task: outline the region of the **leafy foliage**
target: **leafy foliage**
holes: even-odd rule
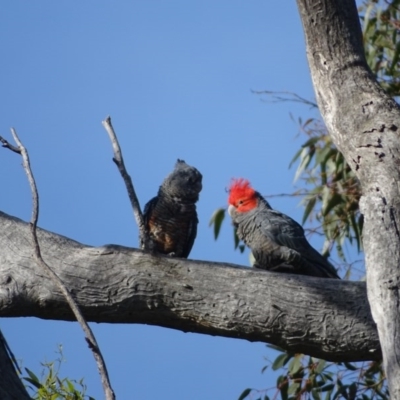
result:
[[[304,211],[302,223],[309,222],[317,222],[317,229],[322,229],[325,239],[323,254],[330,254],[334,245],[341,260],[346,260],[343,247],[346,240],[352,245],[354,244],[360,253],[362,246],[361,236],[363,223],[363,218],[359,211],[358,203],[361,196],[361,188],[358,180],[340,152],[336,149],[324,127],[318,120],[309,119],[303,123],[299,118],[299,124],[302,132],[307,136],[307,140],[295,155],[290,165],[298,161],[299,163],[295,176],[295,180],[302,179],[305,186],[311,188],[307,191],[302,200]]]
[[[210,220],[209,225],[210,226],[214,226],[214,238],[217,239],[219,235],[221,226],[223,221],[225,217],[225,209],[221,208],[218,208],[213,214]]]
[[[323,399],[337,399],[341,398],[363,400],[371,399],[382,400],[389,400],[388,390],[380,363],[374,362],[356,364],[352,363],[332,363],[299,354],[289,354],[283,352],[271,363],[262,370],[266,370],[270,366],[272,370],[283,370],[282,374],[277,377],[276,387],[263,390],[246,389],[238,399],[265,399],[276,398],[280,395],[281,399],[285,400],[308,399],[318,400]],[[270,346],[276,350],[275,346]]]
[[[61,345],[58,350],[59,358],[52,362],[42,363],[43,370],[40,378],[29,369],[25,368],[27,375],[22,378],[29,384],[27,386],[33,394],[31,395],[33,399],[38,400],[94,400],[94,398],[86,395],[86,387],[82,378],[78,381],[67,378],[60,378],[60,369],[63,362],[65,362],[62,351]]]
[[[370,0],[363,3],[360,9],[363,26],[363,33],[365,52],[368,64],[380,83],[387,93],[394,97],[400,96],[400,42],[399,38],[400,30],[400,0],[383,1],[383,2]]]
[[[214,230],[214,238],[217,239],[219,235],[222,224],[225,218],[226,210],[225,208],[218,208],[213,214],[209,222],[209,226],[213,226]],[[239,249],[241,253],[245,251],[245,244],[241,243],[239,238],[236,233],[236,230],[233,230],[234,242],[234,249]]]

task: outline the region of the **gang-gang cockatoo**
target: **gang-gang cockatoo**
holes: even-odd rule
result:
[[[175,165],[175,169],[166,177],[159,188],[157,196],[153,198],[145,205],[144,214],[144,222],[154,246],[154,250],[159,253],[166,254],[176,257],[187,258],[192,248],[197,232],[198,218],[195,204],[199,198],[199,194],[202,189],[202,174],[195,168],[185,163],[185,161],[178,159]],[[143,242],[141,246],[143,249]]]
[[[255,259],[254,267],[260,268],[272,271],[293,273],[318,277],[340,279],[334,267],[318,252],[311,246],[305,237],[303,228],[290,217],[276,210],[272,209],[268,202],[260,194],[252,188],[248,180],[242,179],[233,179],[229,189],[228,211],[237,230],[237,235],[251,250]]]

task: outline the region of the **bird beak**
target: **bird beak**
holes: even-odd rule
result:
[[[235,207],[233,205],[229,205],[228,209],[228,213],[231,217],[232,218],[233,216],[234,211],[235,213]]]

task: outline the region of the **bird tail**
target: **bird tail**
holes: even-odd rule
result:
[[[318,257],[312,257],[312,259],[307,258],[307,267],[305,267],[311,271],[310,275],[328,278],[341,279],[338,275],[336,270],[334,266],[325,258],[321,255],[315,251]]]

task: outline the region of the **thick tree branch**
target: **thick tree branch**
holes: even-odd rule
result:
[[[400,139],[399,135],[400,123],[400,111],[398,105],[379,86],[368,67],[365,59],[359,20],[354,0],[297,0],[305,33],[308,59],[319,108],[333,140],[357,175],[360,180],[363,192],[360,208],[364,216],[363,241],[366,257],[368,298],[374,319],[377,324],[383,353],[384,365],[389,383],[389,389],[392,399],[400,399],[400,219]]]
[[[112,245],[97,248],[86,246],[62,236],[38,229],[38,236],[44,258],[56,271],[70,289],[88,321],[119,323],[141,323],[162,326],[186,331],[272,343],[293,352],[300,352],[331,360],[351,361],[360,360],[375,360],[380,358],[380,349],[377,334],[366,299],[365,285],[360,282],[350,282],[286,275],[223,264],[164,257],[156,257],[139,250]],[[73,314],[60,291],[32,259],[29,226],[20,220],[0,212],[0,315],[9,317],[32,316],[47,319],[74,320]]]
[[[31,400],[24,385],[18,376],[15,368],[18,368],[15,358],[8,346],[8,345],[1,331],[0,332],[0,377],[1,375],[0,384],[0,398],[3,400],[13,400],[17,399],[22,400]]]

